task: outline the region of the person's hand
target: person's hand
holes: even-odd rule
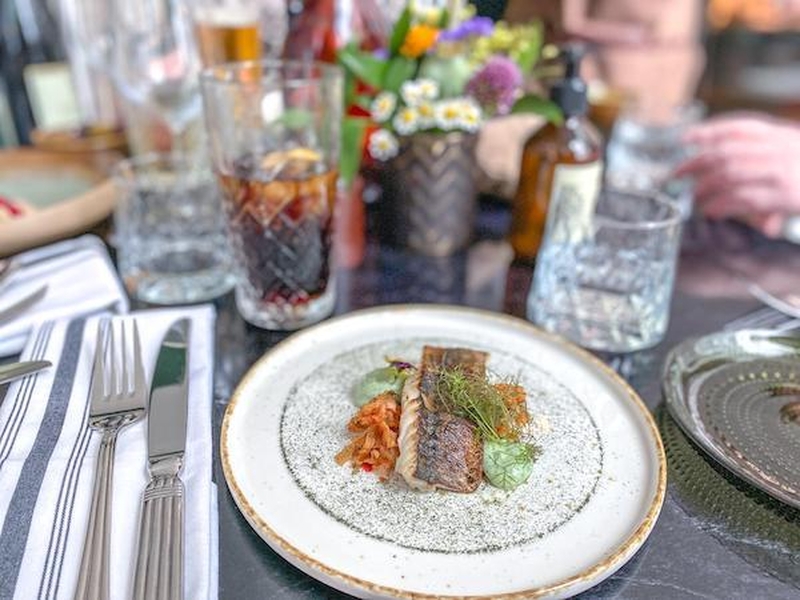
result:
[[[774,5],[784,19],[797,19],[800,15],[800,0],[773,0]]]
[[[676,169],[675,176],[692,176],[695,181],[695,198],[697,209],[712,219],[735,218],[747,222],[768,236],[776,237],[781,234],[785,218],[792,214],[800,214],[800,127],[790,122],[756,115],[737,115],[712,119],[691,129],[684,137],[684,141],[693,151],[693,155]]]

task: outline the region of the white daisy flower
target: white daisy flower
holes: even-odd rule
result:
[[[423,99],[422,91],[417,81],[413,80],[411,81],[407,81],[402,84],[400,92],[400,96],[405,104],[410,107],[416,107]]]
[[[419,115],[416,109],[411,107],[405,107],[400,109],[393,119],[392,124],[396,132],[402,135],[408,135],[417,131],[419,127]]]
[[[417,86],[422,99],[430,101],[438,98],[440,92],[438,83],[431,79],[425,78],[417,79]]]
[[[465,99],[459,103],[460,116],[458,120],[458,124],[461,129],[470,132],[474,132],[478,131],[482,122],[482,112],[480,107],[477,103],[470,99]]]
[[[370,111],[372,117],[377,123],[382,123],[388,120],[395,110],[397,103],[397,98],[393,93],[384,91],[377,95],[371,104]]]
[[[448,131],[458,129],[461,115],[461,109],[460,105],[457,101],[449,100],[444,100],[435,104],[435,118],[436,126],[443,130]]]
[[[418,123],[419,129],[426,129],[434,127],[436,124],[436,113],[434,104],[430,102],[423,102],[416,107],[418,115]]]
[[[384,161],[395,157],[398,153],[399,145],[396,137],[389,131],[384,129],[380,129],[371,134],[369,140],[368,149],[371,156],[376,159]]]

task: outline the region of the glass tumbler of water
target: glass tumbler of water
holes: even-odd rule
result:
[[[334,276],[331,267],[332,218],[337,186],[343,87],[341,70],[333,65],[303,61],[264,60],[211,67],[202,74],[201,85],[212,160],[221,187],[230,236],[240,276],[236,289],[237,308],[244,319],[256,326],[274,330],[294,330],[323,319],[333,311],[335,299]]]
[[[646,111],[643,107],[633,104],[626,107],[615,123],[607,148],[606,176],[611,181],[622,182],[639,189],[658,188],[665,192],[669,199],[677,205],[685,220],[692,214],[693,194],[690,180],[676,179],[672,173],[679,163],[687,157],[690,150],[683,141],[683,137],[689,127],[699,122],[705,114],[705,104],[695,101],[689,104],[659,111]]]
[[[574,228],[574,216],[567,210],[559,210],[559,206],[570,206],[562,197],[557,197],[548,219],[543,247],[538,256],[527,308],[528,318],[547,330],[564,336],[586,348],[616,352],[630,352],[654,346],[663,338],[667,327],[681,233],[681,215],[674,203],[658,192],[635,192],[606,188],[600,194],[593,217]]]
[[[231,254],[225,233],[219,192],[211,171],[180,154],[149,154],[121,162],[112,175],[118,194],[114,217],[118,264],[125,285],[132,296],[146,302],[157,304],[180,304],[206,301],[224,294],[236,283],[231,267]]]

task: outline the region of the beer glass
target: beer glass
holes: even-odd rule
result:
[[[226,63],[260,59],[264,56],[269,57],[277,57],[281,52],[286,35],[288,24],[285,0],[201,0],[193,4],[192,12],[195,35],[204,67]]]

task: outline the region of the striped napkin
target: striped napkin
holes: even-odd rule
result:
[[[107,310],[123,313],[128,312],[128,300],[105,246],[99,238],[93,235],[85,235],[80,237],[45,246],[17,255],[13,260],[21,266],[4,281],[0,290],[0,311],[47,283],[48,289],[43,299],[12,321],[0,327],[0,357],[16,354],[22,350],[32,329],[43,321],[68,316],[84,315]]]
[[[101,435],[87,428],[90,380],[97,327],[102,317],[50,320],[34,330],[21,358],[52,360],[54,367],[11,384],[0,407],[0,574],[0,600],[71,600],[76,586],[90,504],[95,464]],[[191,318],[189,365],[189,407],[185,463],[181,475],[186,487],[185,518],[185,581],[186,599],[216,599],[218,561],[216,488],[212,481],[212,449],[211,414],[215,315],[212,306],[133,312],[140,330],[145,371],[150,381],[162,338],[171,324],[180,317]],[[117,443],[113,489],[110,571],[111,600],[122,600],[131,597],[141,496],[147,482],[146,419],[121,430]]]

